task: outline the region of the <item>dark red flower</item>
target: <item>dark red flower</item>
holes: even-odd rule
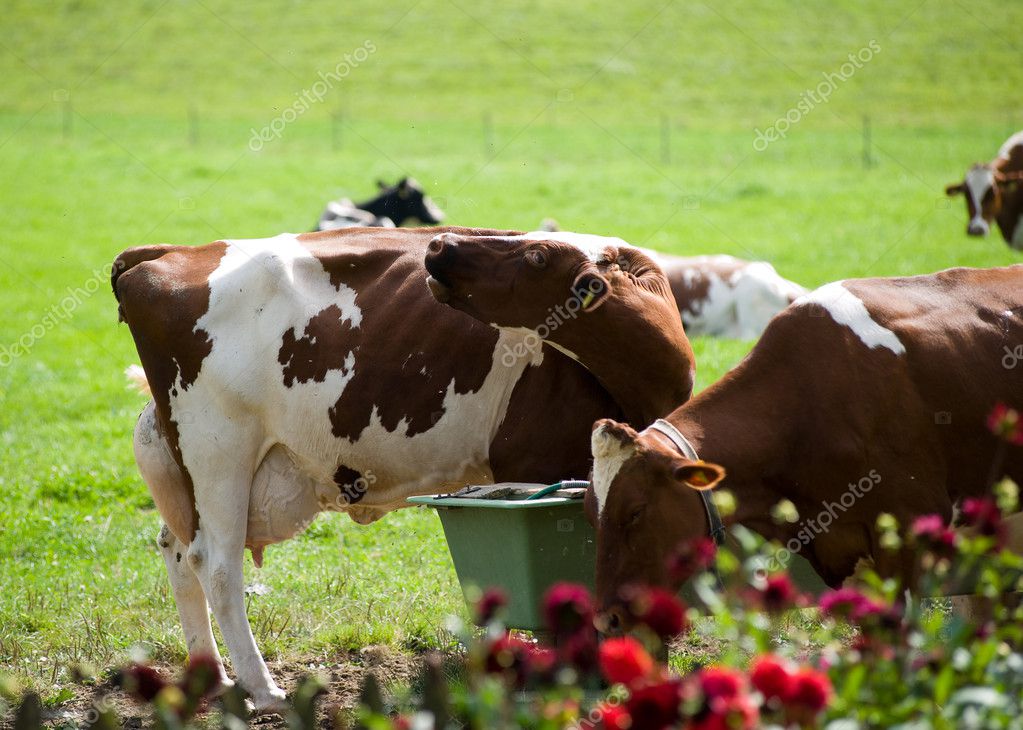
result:
[[[793,672],[790,664],[781,658],[771,655],[763,655],[753,662],[750,672],[750,680],[753,686],[768,700],[776,699],[784,701],[792,691]]]
[[[956,552],[957,535],[938,514],[928,514],[915,519],[911,526],[911,533],[919,544],[939,557],[952,558]]]
[[[787,573],[782,572],[771,575],[766,578],[764,584],[756,593],[756,598],[765,610],[772,613],[779,613],[798,606],[802,604],[803,598]]]
[[[597,633],[595,629],[580,630],[558,641],[558,651],[562,661],[582,673],[587,674],[596,669],[598,665],[598,648]]]
[[[135,664],[121,672],[120,685],[126,692],[146,702],[151,702],[168,684],[156,669],[145,665]]]
[[[758,726],[759,716],[758,709],[750,697],[746,695],[741,695],[733,698],[715,700],[713,704],[709,705],[687,726],[688,730],[752,730]]]
[[[1020,417],[1020,413],[1015,408],[1009,408],[1006,404],[999,402],[993,408],[987,417],[987,426],[994,435],[1011,444],[1018,445],[1023,445],[1023,421]]]
[[[713,540],[708,537],[700,537],[695,539],[680,543],[669,556],[667,563],[668,573],[672,581],[679,586],[693,575],[710,567],[715,562],[717,547]]]
[[[180,684],[183,693],[190,699],[197,700],[211,696],[220,688],[221,680],[221,668],[219,662],[213,657],[209,655],[191,657]]]
[[[483,594],[476,605],[477,623],[481,625],[485,625],[494,619],[500,610],[506,606],[508,602],[507,594],[501,588],[489,588]]]
[[[996,544],[1001,548],[1005,539],[1005,529],[1002,519],[1001,511],[994,500],[988,497],[982,498],[968,498],[964,500],[962,507],[962,516],[963,524],[974,529],[977,534],[995,538]]]
[[[528,667],[529,645],[510,634],[506,633],[488,642],[484,662],[484,669],[487,673],[500,675],[518,687],[524,685]]]
[[[689,624],[685,614],[686,608],[684,603],[677,595],[664,589],[655,587],[651,588],[634,586],[629,586],[622,590],[622,598],[633,622],[647,627],[663,641],[676,637],[689,629]]]
[[[529,674],[542,683],[547,682],[552,680],[557,663],[557,653],[551,648],[534,645],[530,646],[526,656]]]
[[[599,650],[599,660],[601,671],[605,679],[611,684],[621,683],[630,686],[639,680],[648,677],[654,669],[654,662],[641,643],[632,637],[623,637],[608,639],[601,644]]]
[[[816,714],[826,708],[833,695],[833,688],[828,676],[809,667],[804,667],[797,672],[791,683],[791,691],[787,699],[787,703],[808,709]]]
[[[626,703],[626,711],[633,721],[630,730],[662,730],[679,722],[683,695],[683,685],[676,677],[658,683],[641,685],[631,690],[629,698]]]
[[[544,613],[548,630],[558,638],[568,636],[584,628],[588,630],[593,626],[594,611],[591,597],[587,587],[577,584],[564,582],[553,585],[547,592],[544,599]]]

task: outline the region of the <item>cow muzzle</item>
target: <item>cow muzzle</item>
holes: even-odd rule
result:
[[[448,274],[448,270],[453,261],[457,247],[456,236],[450,233],[444,233],[435,237],[430,241],[425,259],[425,267],[428,274],[427,283],[433,296],[438,302],[446,303],[451,299],[452,289]]]
[[[975,218],[968,223],[967,230],[967,235],[980,237],[988,235],[990,230],[989,225],[986,220],[979,218]]]

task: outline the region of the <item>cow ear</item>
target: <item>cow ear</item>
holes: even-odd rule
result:
[[[638,434],[629,426],[610,419],[601,419],[594,424],[591,439],[591,449],[594,457],[606,457],[619,452],[624,448],[633,448]]]
[[[398,182],[397,186],[399,190],[403,190],[407,188],[409,183],[409,177],[404,177]]]
[[[702,491],[711,489],[721,482],[725,476],[725,470],[718,465],[701,461],[681,461],[673,468],[673,476],[675,480],[690,488]]]
[[[386,190],[389,186],[388,184],[381,179],[377,179],[376,184],[379,190]]]
[[[610,287],[608,281],[598,273],[586,272],[577,277],[571,288],[573,297],[580,302],[581,310],[585,312],[593,311],[603,304],[610,295]]]
[[[963,192],[965,186],[961,183],[956,184],[951,184],[946,187],[945,192],[947,196],[953,197]]]

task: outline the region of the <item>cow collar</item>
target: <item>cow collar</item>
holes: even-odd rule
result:
[[[691,461],[700,461],[699,457],[695,449],[685,436],[671,423],[663,419],[658,419],[648,427],[654,430],[668,438],[676,447],[681,454]],[[710,528],[710,535],[718,546],[724,545],[725,539],[725,528],[709,490],[697,490],[703,502],[707,515]]]

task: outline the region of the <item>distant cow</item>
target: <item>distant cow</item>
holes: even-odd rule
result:
[[[464,229],[359,229],[248,240],[219,241],[205,246],[148,246],[126,250],[115,261],[112,281],[122,319],[129,324],[153,398],[137,422],[134,438],[136,461],[164,522],[157,542],[168,570],[189,653],[220,656],[210,627],[209,608],[217,619],[239,680],[259,709],[276,708],[285,697],[268,672],[247,622],[243,589],[243,553],[249,547],[258,566],[265,547],[292,537],[324,510],[346,511],[357,523],[368,523],[405,504],[407,497],[497,481],[549,482],[589,472],[589,433],[596,418],[611,417],[642,425],[688,397],[692,384],[692,356],[660,270],[617,240],[588,238],[586,247],[523,239],[517,232]],[[503,300],[510,277],[536,300],[562,306],[557,336],[568,355],[544,346],[534,329],[492,326],[455,310]],[[486,245],[500,250],[494,268],[477,269],[482,288],[462,287],[460,273]],[[592,374],[569,353],[578,340],[581,353],[602,344],[614,369]],[[601,337],[581,341],[576,334],[592,318]],[[539,325],[550,313],[537,312],[519,322]],[[637,389],[624,370],[634,367],[643,386]],[[634,275],[624,274],[619,262],[634,267]],[[633,348],[634,363],[619,354]]]
[[[801,298],[774,319],[748,357],[716,383],[654,425],[641,431],[607,420],[597,423],[592,438],[594,478],[587,496],[597,529],[597,594],[612,629],[624,619],[616,606],[622,586],[630,582],[669,585],[665,558],[680,543],[712,532],[699,494],[684,483],[697,456],[725,468],[724,486],[734,494],[738,509],[731,518],[807,559],[827,585],[838,586],[863,558],[873,559],[882,573],[906,576],[907,556],[881,550],[875,518],[886,511],[905,525],[920,514],[936,513],[951,521],[954,506],[963,498],[987,493],[994,475],[1023,479],[1023,448],[1009,446],[997,474],[992,474],[1000,444],[984,425],[989,411],[998,401],[1019,405],[1023,399],[1023,367],[1005,369],[1005,348],[1023,341],[1023,265],[989,270],[953,269],[925,277],[851,280],[829,284]],[[795,503],[801,519],[797,524],[777,523],[771,516],[771,507],[783,498]],[[711,485],[723,474],[707,466],[704,482]]]
[[[771,264],[764,262],[752,262],[725,255],[682,257],[658,253],[654,256],[664,271],[670,285],[688,336],[704,335],[733,338],[752,339],[759,337],[771,318],[805,293],[805,288],[780,276]]]
[[[947,196],[963,194],[966,200],[968,215],[967,234],[971,236],[986,236],[990,231],[990,222],[995,221],[1009,246],[1017,250],[1023,250],[1023,172],[1023,130],[1013,135],[1003,144],[994,160],[988,163],[975,163],[967,172],[963,181],[946,187]]]
[[[346,198],[328,203],[317,225],[317,231],[334,230],[352,227],[396,227],[411,219],[415,219],[424,224],[435,225],[443,221],[445,214],[426,194],[418,182],[414,178],[405,177],[392,187],[382,181],[378,181],[379,195],[362,203],[354,203]]]

